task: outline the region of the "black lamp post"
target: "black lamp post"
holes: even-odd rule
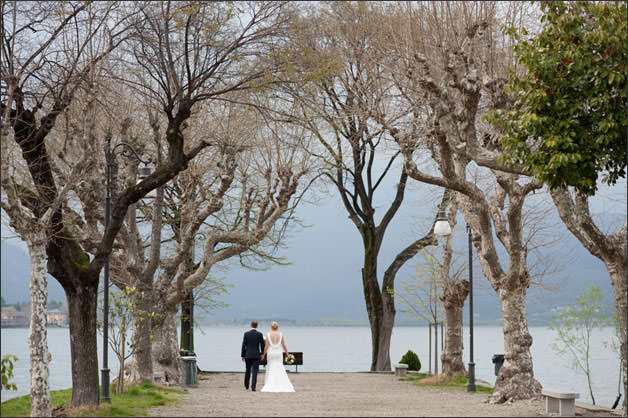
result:
[[[105,153],[106,161],[106,189],[105,212],[105,231],[110,223],[110,209],[111,191],[113,187],[113,172],[116,156],[121,155],[128,158],[134,156],[139,162],[143,163],[146,167],[140,168],[140,178],[143,178],[150,174],[150,168],[146,166],[152,159],[143,160],[137,153],[129,143],[122,142],[111,148],[111,135],[108,131],[106,135],[106,149]],[[104,278],[103,325],[103,366],[101,370],[101,384],[103,401],[109,403],[111,402],[109,390],[109,374],[110,370],[108,367],[108,329],[109,323],[108,319],[109,309],[109,257],[107,257],[104,267]]]
[[[470,287],[469,294],[469,314],[470,336],[470,360],[468,364],[469,379],[467,387],[468,392],[476,392],[475,377],[475,365],[473,357],[474,342],[473,335],[473,285],[472,262],[472,230],[467,223],[468,243],[469,265],[469,283]]]

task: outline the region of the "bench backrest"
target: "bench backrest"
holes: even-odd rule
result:
[[[295,360],[291,365],[303,365],[303,352],[288,352],[294,356]],[[263,361],[260,361],[260,365],[267,365],[267,358],[265,357]],[[284,365],[286,365],[285,360],[285,353],[284,356]]]

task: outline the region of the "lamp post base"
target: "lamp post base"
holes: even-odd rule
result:
[[[469,362],[468,364],[469,378],[467,389],[468,392],[474,392],[476,391],[475,378],[475,363],[473,362]]]
[[[102,368],[101,371],[101,378],[102,398],[102,402],[112,403],[111,402],[110,393],[109,389],[110,385],[110,381],[109,376],[110,369],[106,368]]]

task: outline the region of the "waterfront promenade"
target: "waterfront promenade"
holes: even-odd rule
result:
[[[149,410],[149,415],[181,417],[186,416],[496,416],[546,416],[544,401],[540,399],[498,405],[486,403],[488,395],[484,393],[469,393],[458,389],[421,387],[388,374],[354,373],[289,373],[290,378],[295,388],[296,393],[259,393],[264,381],[264,374],[260,374],[257,392],[246,391],[243,386],[243,373],[218,372],[199,375],[199,388],[190,388],[188,393],[177,404]],[[608,412],[592,411],[577,407],[576,416],[621,416]]]

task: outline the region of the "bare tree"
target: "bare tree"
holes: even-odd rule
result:
[[[307,155],[302,158],[294,154],[300,150],[300,146],[289,147],[279,142],[279,137],[284,141],[291,136],[285,129],[278,132],[259,126],[252,131],[250,124],[230,121],[234,128],[241,132],[236,136],[233,131],[226,133],[228,137],[244,148],[236,157],[233,145],[225,145],[227,160],[218,165],[223,169],[231,169],[231,177],[221,175],[218,188],[223,193],[208,199],[200,196],[190,200],[182,199],[180,235],[175,254],[162,262],[162,271],[155,285],[155,304],[161,307],[160,314],[163,314],[153,342],[154,367],[165,372],[169,380],[177,381],[180,376],[176,327],[174,319],[178,306],[189,292],[202,284],[214,265],[256,247],[270,233],[272,228],[294,207],[291,201],[298,189],[299,180],[307,171]],[[204,238],[202,257],[199,264],[190,267],[188,263],[190,249],[198,231],[205,222],[210,225],[203,229]],[[219,220],[211,217],[222,209],[225,200],[230,203],[232,215],[226,225],[224,217]],[[237,141],[244,135],[253,133],[256,137],[254,143]],[[208,186],[201,182],[191,188],[209,190]],[[182,190],[184,195],[194,196],[188,188],[189,182]],[[238,200],[227,199],[226,192],[232,197],[239,196]],[[211,177],[204,181],[215,182]],[[301,140],[298,133],[294,140]],[[236,165],[238,169],[234,178]]]
[[[562,221],[590,252],[604,262],[609,272],[615,298],[616,308],[625,315],[626,309],[626,231],[625,223],[615,233],[603,234],[590,216],[587,197],[577,195],[566,190],[554,190],[551,194]],[[522,70],[520,64],[515,61],[512,52],[512,38],[501,38],[496,37],[494,41],[484,42],[484,46],[477,50],[475,59],[471,59],[463,53],[462,57],[470,68],[467,72],[472,78],[461,77],[454,58],[450,59],[451,55],[444,55],[447,60],[440,74],[444,75],[441,85],[448,79],[452,86],[473,87],[472,83],[463,86],[466,81],[476,82],[481,81],[483,98],[479,103],[486,103],[494,109],[508,108],[512,102],[501,87],[505,81],[503,68],[509,68],[517,72]],[[468,140],[452,141],[452,151],[471,160],[479,165],[515,175],[530,175],[516,166],[505,166],[501,164],[498,134],[487,129],[481,141]],[[506,7],[497,7],[495,14],[508,21],[511,26],[530,27],[534,28],[535,22],[526,22],[529,10],[521,9],[510,4]],[[626,368],[626,328],[622,328],[622,360]],[[534,249],[528,238],[522,242],[524,248],[529,252]],[[484,33],[491,33],[491,20],[483,20],[490,24]],[[439,81],[436,73],[432,72],[433,80]],[[448,5],[447,12],[456,8]],[[458,122],[460,127],[464,129],[465,124]],[[628,381],[624,376],[624,385],[628,385]],[[473,65],[478,71],[473,74]],[[536,232],[530,231],[529,238]],[[467,27],[474,27],[473,21]],[[471,16],[468,10],[464,15]],[[498,203],[503,197],[494,200]],[[482,22],[483,18],[475,21]],[[532,266],[528,266],[529,273]]]
[[[21,151],[21,158],[16,158],[13,172],[8,171],[9,165],[3,164],[2,187],[6,197],[3,207],[23,237],[37,243],[32,259],[34,272],[41,277],[32,286],[34,309],[33,331],[31,341],[45,343],[44,313],[46,296],[44,263],[47,255],[48,270],[62,285],[69,297],[73,387],[72,404],[98,404],[98,390],[95,327],[95,298],[98,274],[86,275],[89,260],[82,257],[81,251],[74,247],[70,230],[65,228],[63,216],[65,201],[70,186],[85,168],[85,159],[74,160],[74,168],[66,178],[69,182],[56,182],[57,166],[54,160],[57,148],[50,134],[58,117],[64,112],[92,68],[118,45],[125,33],[124,21],[117,6],[112,3],[93,5],[83,3],[61,2],[52,4],[35,4],[11,2],[2,2],[2,106],[3,163],[13,145]],[[33,362],[33,415],[50,415],[49,395],[43,395],[47,390],[47,350],[41,345],[31,357]],[[84,291],[91,286],[93,290],[88,298]],[[34,225],[29,220],[39,219]]]
[[[473,231],[473,240],[485,275],[498,295],[502,306],[505,356],[491,399],[497,402],[535,397],[542,387],[534,378],[530,348],[532,339],[528,330],[525,309],[525,295],[530,282],[526,248],[522,232],[522,210],[526,196],[543,186],[537,181],[521,179],[516,171],[499,166],[499,149],[491,131],[480,122],[479,116],[487,109],[505,106],[506,98],[501,89],[503,83],[501,54],[494,4],[449,3],[402,6],[394,28],[401,28],[398,36],[392,37],[399,65],[391,67],[390,74],[398,86],[400,100],[408,110],[408,118],[394,126],[381,116],[380,123],[388,128],[400,147],[408,175],[417,180],[455,190],[456,205]],[[490,194],[480,188],[468,175],[471,163],[488,166],[495,180]],[[429,151],[441,175],[432,174],[417,165],[413,155],[419,145],[418,138],[422,141],[421,146]],[[497,253],[493,232],[508,254],[508,267],[504,270]],[[424,22],[418,27],[413,22]]]
[[[249,251],[260,252],[259,248],[281,222],[287,222],[294,207],[290,200],[309,165],[307,155],[299,156],[305,145],[302,129],[287,130],[277,123],[273,126],[252,108],[236,103],[243,100],[243,93],[227,96],[232,99],[206,106],[199,104],[198,111],[186,122],[185,135],[213,142],[215,152],[201,152],[197,158],[189,162],[187,169],[157,191],[156,198],[149,207],[144,203],[130,206],[111,255],[112,280],[120,289],[128,286],[137,288],[135,303],[150,316],[134,319],[133,339],[136,346],[133,363],[129,364],[125,379],[132,381],[152,379],[153,370],[164,371],[168,382],[177,382],[181,375],[174,317],[178,306],[189,292],[207,282],[210,269],[218,262]],[[91,186],[80,192],[83,208],[93,208],[81,229],[81,243],[92,252],[98,236],[97,225],[101,220],[101,206],[92,201]],[[204,252],[201,264],[190,263],[193,247],[199,236],[215,240]],[[158,161],[163,132],[155,114],[149,113],[149,122]],[[137,181],[137,166],[130,164],[118,172],[117,181],[129,187]],[[150,240],[146,240],[140,232],[140,223],[149,221],[151,226]],[[123,133],[129,137],[145,136],[149,133],[142,129]],[[164,235],[162,225],[170,227],[172,232]],[[158,264],[161,268],[156,281],[154,276]],[[124,115],[133,116],[133,112],[127,111]],[[192,282],[187,281],[189,276],[195,276]],[[213,126],[211,132],[207,132],[207,126]]]
[[[114,196],[110,220],[90,256],[77,237],[73,222],[82,222],[64,201],[51,215],[51,226],[47,233],[48,271],[63,285],[69,300],[73,383],[72,406],[98,404],[98,370],[96,350],[96,298],[99,274],[114,246],[115,238],[125,219],[128,207],[178,174],[209,143],[203,140],[188,144],[183,133],[185,121],[191,116],[194,104],[219,97],[230,91],[262,87],[269,82],[268,76],[281,69],[272,61],[272,49],[279,44],[290,19],[286,4],[260,3],[245,5],[241,12],[235,5],[214,3],[187,6],[180,3],[98,3],[92,4],[58,3],[65,20],[58,28],[51,16],[42,19],[51,36],[40,42],[30,42],[28,24],[20,31],[4,32],[3,48],[10,49],[3,55],[3,83],[7,93],[3,98],[3,108],[16,142],[21,148],[32,178],[34,192],[26,186],[20,188],[22,204],[43,215],[61,195],[54,176],[58,175],[51,151],[46,145],[47,136],[55,126],[55,121],[68,107],[80,86],[91,82],[88,76],[102,70],[99,65],[123,40],[128,47],[117,56],[116,67],[107,66],[110,77],[116,75],[159,103],[168,122],[165,132],[167,151],[163,164],[149,177]],[[67,149],[91,151],[85,158],[92,184],[103,178],[97,149],[90,149],[94,144],[78,141],[78,145]],[[104,126],[95,126],[83,138],[93,139],[107,129],[106,115],[112,123],[116,115],[105,111],[97,115],[105,119]],[[51,108],[39,121],[35,120],[40,105]],[[100,221],[105,218],[93,210],[87,216],[95,216]],[[12,36],[28,47],[17,48]],[[136,71],[121,73],[132,63]],[[26,109],[28,102],[33,102],[34,110]],[[32,53],[31,58],[15,55]],[[72,32],[67,29],[68,22],[72,23]],[[18,14],[6,12],[2,17]]]
[[[216,139],[211,132],[215,127],[194,134],[186,131],[204,102],[234,101],[234,92],[251,89],[262,90],[273,81],[273,75],[283,69],[274,58],[275,49],[279,49],[292,17],[289,5],[272,3],[222,4],[190,4],[161,2],[137,5],[140,17],[134,20],[133,35],[119,55],[116,68],[109,70],[109,77],[131,87],[137,103],[146,103],[148,119],[133,111],[123,125],[152,126],[142,134],[152,137],[160,136],[159,141],[167,143],[167,149],[163,152],[165,161],[183,161],[182,169],[192,165],[192,158],[184,157],[195,155],[211,141],[216,151],[213,160],[224,163],[217,178],[221,183],[201,196],[209,199],[205,208],[198,213],[189,212],[182,228],[183,234],[196,232],[188,231],[195,216],[202,220],[222,205],[222,194],[229,189],[239,145],[234,141],[230,144]],[[133,208],[115,227],[122,228],[125,219],[127,226],[122,232],[123,240],[119,240],[120,248],[127,246],[126,251],[119,251],[112,256],[134,261],[127,265],[119,260],[118,265],[131,266],[138,286],[148,295],[158,287],[153,278],[160,252],[158,235],[159,227],[154,221],[150,259],[144,259],[142,247],[131,243],[137,241],[137,232],[134,226],[136,212]],[[151,354],[151,345],[147,342],[150,329],[165,330],[145,321],[137,341],[143,347],[137,350],[136,363],[142,379],[152,379],[151,360],[160,354]],[[92,220],[83,230],[98,234],[96,224],[104,222],[96,200],[89,194],[97,185],[92,182],[81,197],[84,207],[89,207]],[[192,242],[187,234],[173,259],[165,263],[166,277],[172,281],[171,273],[179,270],[183,260],[188,260]],[[147,180],[135,186],[134,172],[123,173],[127,190],[137,188]],[[163,308],[153,293],[144,303]],[[188,137],[196,140],[187,147],[190,153],[184,154],[183,141]],[[173,360],[178,371],[178,359],[169,354],[177,350],[168,350],[169,360]],[[164,174],[164,167],[160,166],[154,174]],[[98,257],[99,247],[93,247],[91,251]],[[153,114],[156,105],[159,109],[159,114]],[[122,193],[113,199],[123,198]],[[124,130],[123,137],[129,134]]]
[[[402,204],[406,188],[407,174],[395,166],[400,154],[387,148],[387,132],[376,125],[373,115],[376,109],[390,105],[390,89],[393,85],[380,76],[381,68],[378,62],[384,54],[374,49],[380,25],[384,23],[381,5],[362,3],[330,3],[308,14],[301,28],[301,38],[297,40],[304,57],[300,62],[304,65],[313,60],[318,61],[323,69],[295,89],[287,91],[286,95],[300,107],[300,114],[286,117],[288,122],[304,126],[313,133],[319,145],[310,151],[318,157],[320,166],[326,177],[336,188],[351,220],[362,237],[364,248],[364,262],[361,270],[365,301],[371,329],[372,349],[371,371],[391,370],[389,347],[395,315],[395,303],[388,289],[394,289],[395,277],[400,268],[422,248],[437,242],[431,230],[398,253],[385,271],[380,281],[378,269],[378,257],[387,228]],[[391,176],[398,178],[394,190],[394,195],[378,220],[375,201],[380,204],[384,186]]]

